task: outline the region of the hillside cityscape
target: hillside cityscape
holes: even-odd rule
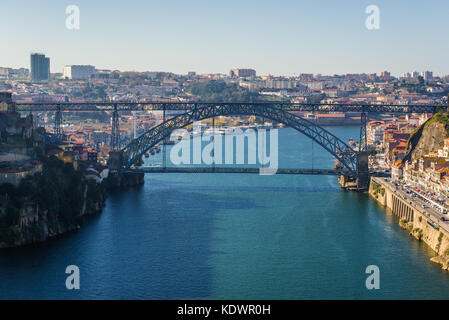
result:
[[[145,105],[187,103],[232,104],[249,103],[262,106],[279,103],[301,106],[340,106],[339,111],[323,112],[293,110],[288,112],[310,124],[328,129],[364,126],[364,116],[366,121],[365,136],[353,135],[344,141],[350,148],[342,153],[366,154],[370,179],[367,185],[360,187],[357,182],[348,183],[342,173],[339,182],[342,189],[367,192],[396,216],[400,227],[406,230],[415,238],[428,244],[437,255],[431,259],[448,270],[449,258],[449,146],[449,117],[447,112],[449,88],[449,75],[437,76],[431,71],[412,71],[396,76],[387,71],[371,74],[328,75],[300,73],[296,76],[257,75],[256,70],[248,68],[231,69],[228,74],[198,74],[194,71],[183,74],[159,71],[125,71],[101,69],[90,65],[66,65],[61,72],[50,72],[50,58],[41,53],[31,53],[29,68],[0,67],[0,248],[16,247],[45,241],[67,232],[79,229],[85,216],[102,212],[111,190],[144,185],[143,172],[120,176],[112,166],[112,155],[119,155],[121,148],[131,145],[141,136],[185,111],[175,110],[122,110],[114,121],[114,112],[109,109],[77,112],[62,109],[61,113],[43,110],[24,112],[15,106],[44,106],[65,105],[135,103]],[[255,115],[216,116],[202,121],[206,128],[213,128],[222,133],[239,127],[259,130],[287,128],[286,124]],[[371,112],[366,115],[352,110],[352,106],[436,107],[441,112],[412,112],[394,113]],[[145,163],[161,156],[161,152],[185,138],[180,136],[176,140],[162,139],[129,167],[138,170]],[[333,170],[340,174],[344,164],[340,158],[333,162]],[[187,125],[191,139],[197,135],[192,126]],[[357,165],[364,161],[357,158]]]
[[[179,75],[168,72],[132,72],[113,70],[104,70],[88,65],[66,65],[62,72],[50,73],[50,58],[43,54],[33,53],[30,56],[30,68],[15,69],[4,67],[0,67],[0,91],[11,93],[13,102],[22,103],[48,103],[67,102],[80,103],[89,101],[108,102],[128,101],[145,103],[158,102],[264,102],[277,101],[297,103],[353,104],[446,105],[449,91],[449,76],[434,76],[432,71],[411,72],[395,77],[385,70],[379,74],[350,74],[329,76],[317,74],[300,74],[296,77],[276,77],[269,75],[257,75],[256,70],[250,69],[231,69],[228,74],[197,74],[192,71],[185,75]],[[367,127],[367,138],[372,150],[376,150],[377,156],[372,158],[372,164],[387,169],[400,160],[405,153],[407,141],[414,129],[426,121],[431,114],[400,117],[382,116],[374,117]],[[82,159],[97,158],[101,163],[106,164],[111,136],[110,115],[104,112],[86,120],[77,115],[67,113],[66,122],[62,124],[66,141],[71,143],[70,149],[77,145]],[[150,111],[143,113],[122,113],[120,120],[120,133],[122,145],[141,134],[162,120],[160,111]],[[359,125],[360,117],[359,113],[322,113],[298,112],[306,119],[311,119],[320,125]],[[35,125],[44,127],[51,134],[54,130],[54,116],[50,113],[36,114]]]

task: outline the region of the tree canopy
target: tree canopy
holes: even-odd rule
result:
[[[263,100],[261,96],[258,93],[252,92],[247,89],[242,87],[235,83],[228,84],[222,80],[212,80],[205,83],[194,83],[190,85],[187,89],[187,93],[188,92],[199,97],[201,101],[208,102],[255,102]]]

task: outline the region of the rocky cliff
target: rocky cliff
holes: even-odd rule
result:
[[[44,163],[43,171],[34,176],[25,178],[18,187],[7,184],[0,185],[0,248],[19,246],[43,241],[69,231],[79,228],[86,216],[101,212],[105,202],[106,194],[104,186],[98,184],[93,180],[87,180],[82,173],[74,169],[72,164],[63,162],[53,157]]]
[[[409,140],[406,155],[404,160],[408,161],[419,158],[425,155],[443,148],[445,138],[449,137],[449,119],[447,114],[443,113],[436,114],[413,132]]]
[[[48,159],[44,160],[43,171],[33,176],[25,178],[18,187],[8,184],[0,184],[0,248],[20,246],[44,241],[48,239],[79,228],[88,216],[101,212],[106,200],[108,190],[142,185],[144,181],[144,174],[133,174],[111,175],[99,185],[93,180],[86,179],[82,170],[74,170],[72,163],[65,163],[52,156]]]
[[[114,174],[110,174],[108,178],[105,182],[108,189],[116,189],[125,188],[143,185],[144,183],[144,174],[142,173],[124,173],[120,175]]]

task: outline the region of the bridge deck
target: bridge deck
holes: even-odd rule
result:
[[[215,167],[165,167],[167,168],[159,167],[143,167],[139,168],[133,169],[128,169],[124,172],[129,173],[236,173],[245,174],[250,173],[255,174],[253,173],[260,174],[260,168],[249,168]],[[276,174],[285,174],[308,175],[340,175],[349,174],[346,172],[341,170],[327,169],[306,169],[284,168],[280,168],[276,170]]]
[[[173,110],[186,111],[214,105],[219,106],[230,106],[234,105],[251,106],[271,106],[278,109],[286,111],[291,111],[336,112],[346,112],[387,113],[435,113],[441,110],[446,110],[447,106],[443,105],[415,104],[408,105],[386,104],[331,104],[317,103],[313,104],[309,103],[269,102],[249,103],[225,103],[221,102],[213,103],[204,103],[198,102],[194,103],[176,102],[165,103],[157,102],[93,102],[16,102],[16,110],[24,112],[37,111],[57,111],[57,110],[74,112],[97,111],[110,111],[114,110],[123,111]]]

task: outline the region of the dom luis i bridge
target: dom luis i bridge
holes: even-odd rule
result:
[[[300,132],[317,143],[331,154],[340,164],[341,169],[310,169],[280,168],[276,173],[285,174],[329,174],[340,175],[344,186],[346,182],[351,183],[358,189],[365,189],[369,182],[369,176],[366,129],[368,114],[411,114],[434,113],[447,110],[447,106],[437,105],[405,105],[383,104],[340,104],[263,102],[255,103],[205,103],[197,102],[193,103],[173,102],[168,103],[116,102],[85,102],[79,103],[63,102],[15,103],[10,100],[9,104],[18,112],[29,112],[46,111],[55,113],[55,121],[54,125],[56,138],[61,138],[63,133],[61,125],[63,112],[110,111],[112,115],[111,142],[112,150],[110,154],[109,165],[111,171],[120,174],[127,172],[182,172],[201,173],[205,172],[228,173],[255,173],[259,171],[251,168],[169,168],[165,167],[166,155],[165,144],[163,144],[163,151],[164,167],[158,168],[139,169],[134,166],[149,150],[169,137],[173,130],[183,128],[197,121],[212,119],[213,125],[215,117],[224,116],[255,116],[281,123]],[[359,149],[355,150],[339,138],[313,121],[307,120],[296,114],[292,111],[303,111],[315,113],[360,113],[360,126]],[[163,112],[163,121],[129,143],[120,150],[119,121],[119,113],[126,111],[150,111],[159,110]],[[180,111],[175,116],[167,116],[166,111]]]

